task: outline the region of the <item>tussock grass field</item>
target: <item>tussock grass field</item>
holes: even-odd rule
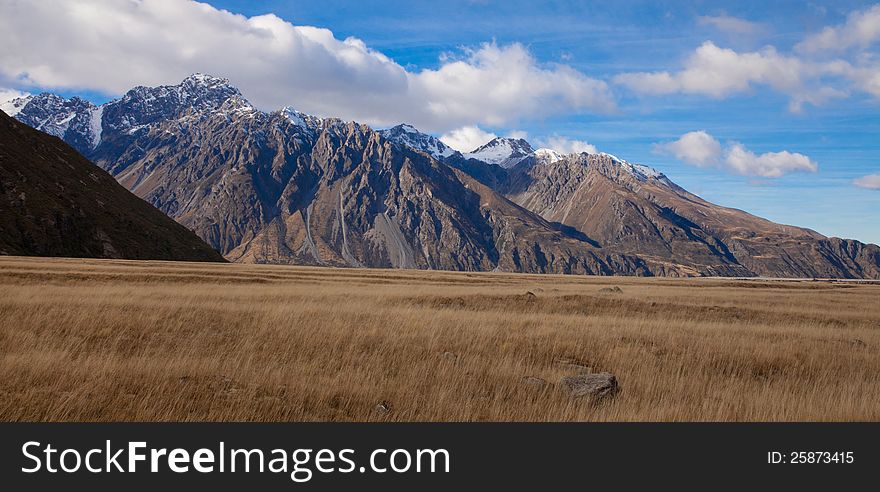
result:
[[[0,420],[9,421],[373,421],[571,421],[575,420],[724,421],[880,420],[880,285],[844,282],[695,279],[652,279],[314,268],[279,266],[0,257]],[[614,372],[622,388],[616,396],[598,403],[571,399],[559,390],[559,378],[586,370]]]

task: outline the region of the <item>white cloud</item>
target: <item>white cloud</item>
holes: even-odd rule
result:
[[[720,47],[712,41],[706,41],[686,57],[680,70],[623,73],[612,78],[615,83],[639,94],[662,95],[678,93],[703,95],[720,98],[753,91],[762,85],[789,97],[789,111],[800,112],[805,104],[820,105],[832,99],[846,98],[855,93],[864,93],[880,99],[880,57],[868,49],[880,40],[880,3],[867,9],[851,12],[845,23],[837,26],[830,26],[802,40],[790,54],[783,54],[770,45],[758,51],[742,52]],[[729,33],[734,31],[745,32],[764,26],[728,16],[703,17],[697,19],[701,24],[714,26]],[[826,56],[835,53],[842,54],[837,57]]]
[[[860,55],[855,64],[842,60],[834,60],[823,64],[824,69],[829,73],[845,78],[851,81],[857,89],[872,95],[876,98],[880,98],[880,59],[876,59],[873,55],[865,53]]]
[[[495,133],[487,132],[475,126],[466,126],[454,130],[441,136],[440,140],[450,147],[464,153],[470,152],[497,137]]]
[[[851,12],[848,16],[847,21],[842,25],[826,27],[821,31],[806,38],[796,46],[796,50],[807,53],[814,53],[826,51],[842,51],[854,47],[865,49],[880,38],[880,3],[865,10]]]
[[[519,139],[527,139],[529,134],[525,131],[515,130],[508,132],[507,136],[508,138]]]
[[[701,167],[716,167],[736,174],[769,178],[776,178],[792,172],[816,172],[819,164],[803,154],[786,151],[765,153],[757,155],[738,142],[730,142],[723,150],[719,141],[704,130],[686,133],[676,141],[654,145],[654,152],[673,155],[683,162]]]
[[[0,87],[0,103],[8,102],[18,98],[28,96],[30,93],[20,91],[18,90]]]
[[[563,154],[580,153],[585,153],[583,152],[594,154],[598,153],[597,147],[585,141],[566,138],[568,137],[556,136],[555,135],[539,142],[540,146],[549,148]]]
[[[653,145],[656,153],[671,154],[681,161],[701,167],[707,167],[717,165],[722,152],[721,144],[713,137],[703,130],[686,133],[676,141]]]
[[[525,116],[539,117],[576,111],[590,110],[608,112],[615,109],[611,93],[605,82],[590,78],[566,65],[554,65],[548,69],[540,66],[523,45],[516,43],[503,47],[488,42],[475,50],[467,50],[463,59],[453,61],[450,57],[438,70],[424,70],[411,76],[411,87],[418,101],[426,105],[432,119],[461,123],[473,122],[497,126]]]
[[[831,99],[848,97],[848,90],[835,88],[826,84],[825,76],[835,77],[846,76],[854,80],[855,70],[848,62],[840,60],[824,62],[805,61],[797,57],[780,54],[774,47],[769,46],[755,52],[739,53],[731,49],[719,47],[710,41],[706,41],[687,58],[681,71],[637,72],[619,74],[613,79],[617,84],[622,85],[637,93],[657,95],[676,93],[699,94],[720,98],[752,90],[757,85],[765,85],[790,97],[789,109],[793,112],[800,112],[804,103],[819,105]],[[863,84],[858,87],[865,91]]]
[[[377,125],[408,121],[429,131],[445,131],[467,125],[500,125],[521,119],[582,112],[614,111],[614,99],[606,83],[561,64],[542,65],[520,43],[501,46],[491,42],[442,59],[438,68],[411,72],[356,38],[337,39],[330,30],[307,26],[296,26],[272,14],[246,17],[190,0],[43,0],[4,0],[0,5],[0,80],[46,88],[89,89],[116,95],[136,85],[173,84],[196,71],[230,78],[255,105],[270,110],[289,104],[309,113],[344,117]]]
[[[708,25],[726,33],[744,36],[753,36],[761,33],[766,29],[762,24],[731,16],[727,15],[720,15],[716,16],[701,16],[697,18],[700,25]]]
[[[803,154],[786,151],[776,152],[770,152],[758,155],[748,150],[741,143],[733,143],[726,149],[724,162],[725,166],[736,173],[749,176],[758,176],[768,178],[780,177],[791,172],[818,172],[818,164]]]
[[[868,175],[857,178],[853,182],[854,185],[862,188],[874,190],[880,190],[880,174],[871,174],[873,175]]]
[[[707,40],[686,61],[683,71],[672,73],[668,72],[632,73],[619,74],[615,79],[616,82],[638,92],[653,94],[666,94],[676,92],[704,94],[720,98],[736,92],[746,91],[755,83],[767,84],[784,91],[791,91],[801,87],[804,68],[797,58],[781,56],[773,47],[768,47],[760,51],[741,54],[731,49],[721,48]]]

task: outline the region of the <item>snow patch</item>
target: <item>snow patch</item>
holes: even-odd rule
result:
[[[292,123],[296,126],[306,128],[307,126],[303,113],[300,112],[290,107],[284,107],[281,111],[284,116]]]
[[[564,155],[552,149],[546,148],[541,148],[534,151],[534,155],[539,162],[546,163],[551,163],[556,162],[563,159]]]
[[[457,152],[445,144],[435,137],[421,132],[414,127],[408,124],[401,124],[392,128],[381,130],[380,133],[386,138],[400,145],[427,153],[438,159],[446,158],[453,155]]]
[[[104,105],[90,109],[90,132],[92,147],[97,147],[101,140],[102,134],[102,120],[104,108]]]
[[[650,167],[637,164],[632,164],[611,154],[601,152],[599,155],[606,157],[621,165],[621,167],[638,180],[642,182],[646,182],[650,179],[656,180],[664,184],[670,185],[669,180],[660,172]]]
[[[645,176],[652,178],[658,178],[664,175],[656,170],[647,166],[641,165],[633,165],[633,167],[636,171]]]

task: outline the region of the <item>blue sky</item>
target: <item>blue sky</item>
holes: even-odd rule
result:
[[[423,75],[425,90],[460,98],[458,114],[444,119],[396,108],[382,124],[404,118],[440,136],[460,126],[477,127],[490,134],[526,133],[531,142],[543,143],[556,136],[586,142],[603,151],[656,168],[687,189],[715,203],[739,208],[775,221],[812,228],[824,234],[880,243],[880,190],[856,186],[854,180],[880,171],[880,35],[873,32],[872,2],[841,1],[831,2],[605,2],[447,1],[443,2],[262,1],[210,1],[211,6],[251,18],[270,13],[293,25],[329,28],[336,41],[352,37],[397,64],[389,68],[374,58],[358,61],[358,71],[341,91],[358,99],[353,103],[342,97],[338,106],[314,103],[322,97],[306,95],[316,85],[300,74],[306,70],[348,77],[343,69],[315,61],[279,75],[279,80],[297,78],[297,85],[285,88],[250,82],[251,71],[264,69],[262,64],[228,67],[228,73],[214,73],[240,82],[244,95],[270,108],[282,101],[316,113],[343,112],[350,106],[359,105],[351,118],[383,120],[382,109],[415,104],[411,98],[387,98],[383,88]],[[433,80],[456,60],[479,66],[488,62],[467,55],[484,47],[489,43],[504,55],[509,46],[520,46],[528,55],[534,77],[523,83],[543,83],[574,72],[571,84],[585,84],[575,96],[559,85],[549,88],[543,99],[517,95],[480,115],[480,99],[442,86],[451,79]],[[22,61],[0,55],[0,87],[31,91],[50,89],[67,94],[83,94],[97,102],[119,95],[131,80],[107,73],[104,84],[91,84],[71,69],[40,77]],[[197,56],[182,56],[174,61],[174,70],[163,70],[161,57],[152,65],[142,63],[134,69],[144,84],[167,80],[187,71],[222,71],[226,65]],[[712,56],[734,56],[750,74],[722,72],[717,87],[697,71],[692,79],[676,75],[697,64],[695,53],[707,42]],[[701,164],[665,145],[695,131],[705,131],[721,148],[717,156]],[[753,155],[744,167],[734,167],[728,153],[738,142]],[[224,36],[204,31],[213,45],[224,45]],[[621,80],[634,72],[654,75],[628,83]],[[182,53],[210,53],[210,47],[195,46]],[[759,165],[786,162],[779,173]],[[785,151],[788,155],[761,160],[763,154]],[[242,48],[229,57],[246,57],[249,53]],[[745,84],[724,86],[739,76]],[[510,108],[521,97],[523,111]],[[191,23],[200,21],[197,13],[188,14]],[[472,89],[491,92],[491,85]],[[834,31],[818,37],[826,28]]]

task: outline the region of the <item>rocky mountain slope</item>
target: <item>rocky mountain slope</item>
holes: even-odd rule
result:
[[[190,231],[126,190],[107,173],[92,164],[59,139],[33,129],[0,112],[0,254],[21,255],[208,261],[223,261],[222,257]],[[58,120],[50,117],[56,130]]]
[[[527,141],[498,138],[465,155],[406,124],[378,132],[359,124],[309,116],[288,108],[269,113],[257,110],[225,80],[197,74],[174,86],[134,89],[119,99],[97,107],[80,100],[59,100],[47,94],[16,103],[17,119],[64,138],[132,191],[188,227],[233,261],[360,266],[643,275],[711,275],[803,277],[880,277],[880,247],[823,236],[811,230],[779,225],[737,210],[715,206],[678,187],[659,172],[602,153],[562,155],[548,149],[533,150]]]
[[[880,277],[880,248],[850,240],[827,238],[812,230],[777,224],[741,211],[712,204],[686,191],[653,169],[628,163],[608,154],[579,154],[544,163],[524,162],[512,170],[499,190],[514,202],[537,213],[547,220],[567,225],[598,241],[604,247],[654,261],[678,265],[690,274],[783,276],[788,277]]]

